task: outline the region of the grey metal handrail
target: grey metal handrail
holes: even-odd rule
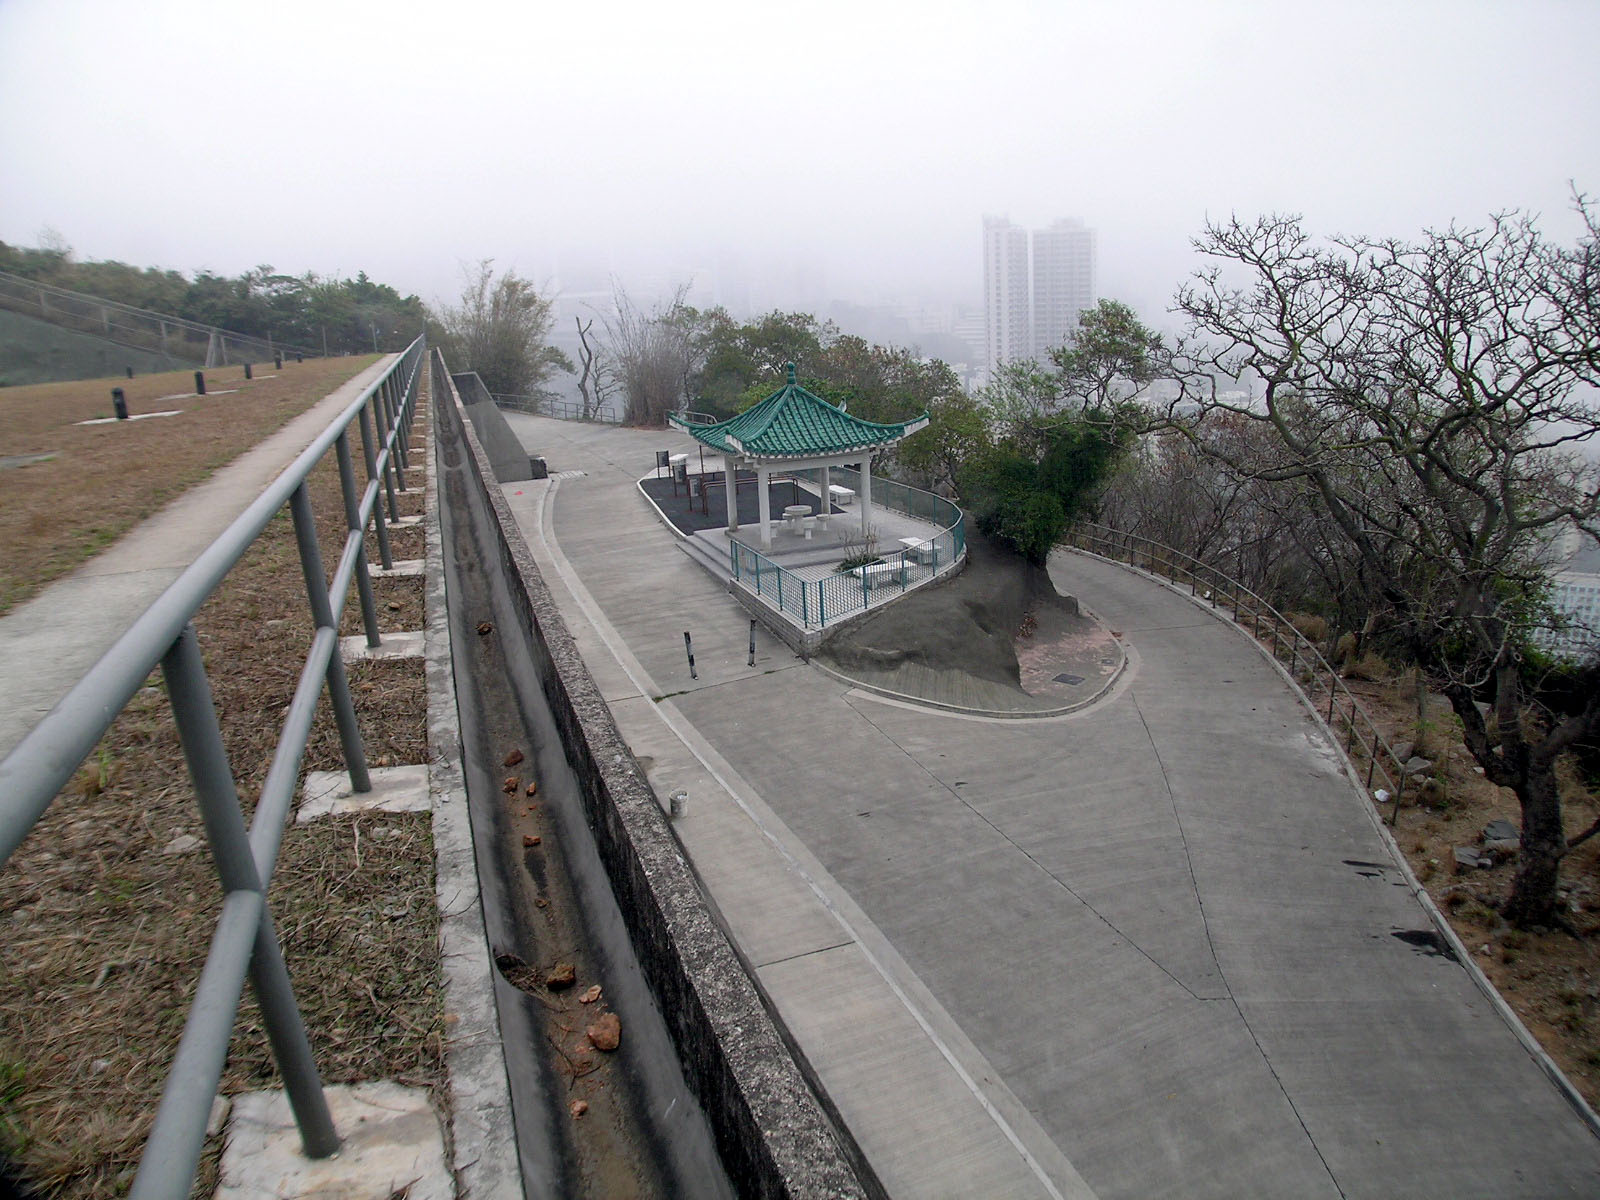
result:
[[[1358,748],[1367,760],[1366,786],[1370,795],[1379,772],[1393,802],[1388,823],[1395,824],[1407,780],[1404,766],[1370,717],[1322,654],[1282,613],[1250,589],[1202,561],[1145,537],[1086,522],[1074,527],[1065,540],[1074,547],[1150,570],[1176,584],[1182,577],[1197,597],[1204,579],[1208,600],[1224,599],[1231,605],[1233,621],[1261,641],[1264,617],[1273,658],[1282,661],[1281,648],[1287,646],[1289,671],[1297,686],[1315,684],[1327,694],[1326,721],[1331,730],[1343,726],[1347,754]],[[1366,738],[1358,735],[1357,722],[1365,726]],[[1249,627],[1241,618],[1251,616]],[[1387,766],[1380,762],[1380,755],[1388,760]],[[1321,712],[1320,698],[1314,706]]]
[[[396,517],[396,490],[406,490],[407,446],[426,346],[420,336],[322,432],[136,620],[108,651],[0,763],[0,866],[8,860],[153,669],[160,664],[225,901],[130,1196],[143,1198],[187,1196],[198,1163],[213,1095],[220,1080],[247,969],[308,1157],[327,1157],[339,1145],[265,901],[321,690],[328,687],[345,764],[356,792],[372,790],[348,682],[338,650],[338,623],[352,582],[357,583],[368,644],[379,645],[377,618],[367,567],[363,531],[374,520],[384,567],[392,567],[382,500],[387,495],[389,518]],[[315,633],[247,833],[191,619],[286,503],[292,515]],[[330,589],[322,562],[306,479],[331,448],[337,454],[348,531]],[[368,480],[358,494],[349,441],[351,425],[359,425]]]

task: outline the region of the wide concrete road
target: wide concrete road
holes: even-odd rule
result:
[[[1432,927],[1325,733],[1270,662],[1237,630],[1157,582],[1083,556],[1061,555],[1051,566],[1058,583],[1125,638],[1131,666],[1112,695],[1090,710],[1057,720],[989,722],[901,706],[852,690],[762,637],[756,669],[745,667],[745,614],[678,551],[631,485],[677,438],[519,418],[518,434],[557,471],[585,471],[553,485],[513,485],[520,514],[571,580],[574,626],[595,622],[596,673],[622,719],[652,705],[691,727],[683,737],[752,791],[845,909],[890,946],[897,991],[966,1068],[966,1079],[1031,1174],[995,1164],[989,1187],[938,1161],[938,1141],[908,1156],[894,1146],[898,1123],[914,1142],[918,1097],[894,1091],[894,1023],[856,1031],[856,1050],[883,1061],[882,1081],[832,1071],[832,1043],[817,1027],[796,1032],[853,1128],[897,1195],[1087,1195],[1106,1197],[1532,1197],[1600,1195],[1600,1144],[1462,967],[1426,940]],[[694,796],[679,832],[769,989],[787,980],[751,949],[754,907],[718,890],[739,873],[719,857],[733,851],[696,833]],[[848,978],[830,976],[830,946],[797,960],[812,990],[840,989],[827,1003],[849,1008]],[[683,630],[694,630],[700,679],[688,679]],[[629,662],[632,692],[616,671]]]

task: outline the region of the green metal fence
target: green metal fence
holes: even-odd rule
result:
[[[874,600],[899,593],[948,569],[965,552],[964,518],[958,506],[938,496],[890,480],[872,478],[872,503],[942,527],[918,545],[881,554],[876,563],[809,581],[740,542],[730,542],[730,569],[735,580],[807,629],[817,629],[869,608]],[[859,491],[859,472],[851,468],[831,468],[830,479]],[[804,469],[793,474],[820,486],[820,472]]]

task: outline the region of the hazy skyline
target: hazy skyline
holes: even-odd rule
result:
[[[1569,184],[1600,191],[1600,84],[1590,60],[1600,40],[1600,5],[1586,0],[1516,3],[1018,3],[891,5],[862,0],[768,7],[689,0],[681,4],[229,4],[160,0],[137,6],[88,0],[0,0],[0,241],[31,245],[50,226],[82,257],[232,274],[266,262],[288,273],[367,274],[434,303],[458,291],[461,264],[487,257],[541,281],[559,270],[616,271],[626,285],[739,263],[763,305],[811,288],[823,299],[980,302],[982,214],[1002,214],[1029,228],[1076,216],[1099,232],[1100,290],[1159,318],[1176,283],[1198,264],[1187,244],[1208,217],[1299,211],[1313,231],[1404,235],[1512,207],[1538,212],[1551,235],[1574,237]]]

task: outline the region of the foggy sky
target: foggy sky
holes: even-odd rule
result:
[[[1100,231],[1100,290],[1158,318],[1178,281],[1198,264],[1187,244],[1208,217],[1298,211],[1315,231],[1403,235],[1513,207],[1541,213],[1546,231],[1571,239],[1570,184],[1600,192],[1600,4],[1592,0],[1171,3],[883,2],[446,3],[0,0],[0,241],[32,245],[52,227],[83,257],[235,273],[264,262],[291,273],[367,273],[432,302],[458,292],[461,264],[488,257],[540,280],[616,274],[634,288],[682,278],[695,268],[751,279],[753,303],[980,301],[982,214],[1003,214],[1031,228],[1074,216]]]

